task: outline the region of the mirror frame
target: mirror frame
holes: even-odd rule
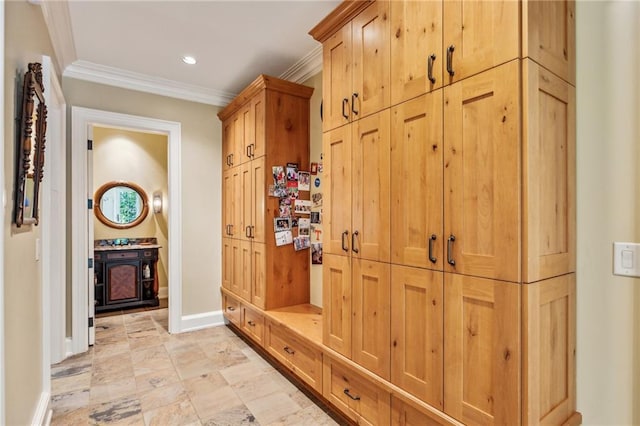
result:
[[[47,121],[47,109],[44,94],[44,88],[42,80],[42,65],[38,63],[29,63],[24,76],[22,96],[22,104],[20,120],[20,131],[17,139],[16,154],[16,169],[14,222],[18,228],[23,225],[38,225],[39,217],[39,190],[44,174],[44,156]],[[31,166],[32,151],[33,153],[33,172],[34,190],[31,216],[25,217],[25,194],[26,184]],[[36,111],[36,123],[34,127],[33,118],[35,99],[39,100]]]
[[[143,188],[134,183],[123,181],[112,181],[104,184],[96,190],[94,197],[94,213],[97,219],[102,223],[107,226],[118,229],[127,229],[138,225],[144,221],[148,215],[149,209],[147,197]],[[129,223],[123,224],[117,223],[112,221],[103,214],[100,206],[103,195],[109,190],[119,186],[127,187],[135,191],[140,197],[142,201],[142,210],[137,219]]]

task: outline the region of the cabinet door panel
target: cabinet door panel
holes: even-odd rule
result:
[[[240,195],[237,191],[241,189],[240,180],[240,171],[237,167],[224,171],[223,176],[223,224],[222,235],[228,237],[233,237],[234,226],[237,232],[239,226],[239,222],[237,218],[239,214],[239,207]]]
[[[351,24],[353,53],[352,65],[353,71],[353,92],[346,95],[350,97],[352,120],[363,117],[376,112],[390,105],[390,36],[389,1],[379,1],[372,4],[354,18]]]
[[[251,161],[250,165],[251,171],[251,227],[251,240],[260,243],[265,243],[265,225],[266,209],[265,196],[267,189],[266,178],[268,173],[265,166],[265,157],[263,156],[255,160]]]
[[[222,273],[222,287],[230,290],[233,279],[233,271],[234,267],[233,262],[233,240],[229,238],[223,238],[222,241],[223,252]]]
[[[524,136],[524,180],[526,187],[523,210],[525,222],[523,240],[523,281],[533,282],[575,271],[575,229],[576,225],[575,206],[575,88],[531,61],[525,60],[523,70],[525,115],[528,119],[528,126]]]
[[[387,109],[381,112],[362,119],[353,124],[351,176],[352,186],[352,227],[351,250],[353,256],[365,259],[389,262],[390,256],[390,206],[389,177],[390,161],[389,155],[390,143],[390,111]],[[348,186],[343,189],[348,192]],[[336,207],[334,202],[331,207]]]
[[[351,103],[352,71],[351,60],[352,56],[351,33],[351,24],[349,23],[339,30],[327,40],[323,44],[323,131],[326,132],[349,122],[351,118]]]
[[[451,235],[455,236],[450,255],[455,264],[445,263],[447,271],[517,282],[520,277],[520,180],[519,65],[517,60],[465,80],[444,89],[445,165],[444,173],[445,191],[445,240]]]
[[[348,254],[350,244],[351,212],[351,126],[344,126],[323,134],[323,153],[325,157],[324,178],[325,196],[323,201],[326,212],[323,223],[325,240],[323,244],[324,254]]]
[[[392,208],[391,237],[392,263],[443,270],[443,205],[442,181],[443,177],[442,118],[442,91],[438,90],[392,108],[391,179]],[[429,254],[430,242],[432,249]]]
[[[324,255],[323,264],[323,343],[346,357],[351,357],[351,270],[348,256]]]
[[[253,99],[251,105],[252,110],[253,126],[252,135],[254,140],[249,144],[253,144],[250,149],[252,159],[256,159],[265,155],[266,151],[266,139],[265,135],[266,129],[265,117],[266,99],[266,95],[264,91]]]
[[[391,1],[391,94],[392,106],[443,86],[442,76],[444,59],[442,53],[442,1]],[[435,55],[432,67],[432,76],[436,82],[431,82],[428,77],[428,64],[430,55]]]
[[[392,360],[391,381],[434,407],[443,409],[443,273],[435,271],[392,265],[391,312],[391,332]]]
[[[251,302],[255,305],[263,309],[266,309],[266,289],[267,285],[266,264],[266,259],[267,255],[266,244],[253,242],[251,246],[252,250],[251,256],[252,266]]]
[[[247,162],[238,167],[240,170],[240,184],[241,188],[239,212],[240,222],[238,232],[236,234],[238,238],[246,241],[250,241],[251,229],[253,222],[253,211],[252,207],[253,203],[252,194],[252,186],[253,182],[251,162]]]
[[[454,274],[445,273],[444,293],[445,301],[445,397],[444,406],[445,412],[464,423],[473,424],[520,424],[520,296],[520,285]]]
[[[352,298],[353,320],[352,328],[353,338],[352,359],[360,365],[388,380],[390,372],[390,308],[389,304],[390,296],[390,265],[386,263],[374,262],[364,260],[352,259],[352,266],[353,271],[352,280]]]
[[[226,170],[232,167],[231,160],[231,156],[234,152],[235,146],[235,123],[232,116],[230,118],[224,121],[222,125],[223,129],[222,134],[222,141],[223,165],[223,170]]]
[[[238,286],[240,291],[237,294],[245,300],[249,302],[251,301],[252,273],[252,245],[250,241],[242,241],[240,244],[240,269],[239,274],[240,276]]]
[[[520,48],[520,30],[519,26],[520,18],[520,3],[512,0],[478,1],[464,0],[444,1],[443,18],[444,35],[443,42],[443,58],[445,69],[443,73],[447,83],[455,82],[493,67],[509,61],[518,57]],[[452,77],[446,70],[446,59],[447,47],[454,45],[452,60],[454,74]]]
[[[254,144],[255,138],[254,112],[252,103],[248,103],[239,113],[243,115],[242,122],[243,134],[240,147],[242,151],[240,154],[240,158],[242,158],[242,164],[252,160],[251,149],[250,145]]]
[[[232,239],[231,242],[231,263],[233,266],[231,276],[230,290],[237,295],[241,295],[241,283],[243,278],[242,249],[240,240]]]

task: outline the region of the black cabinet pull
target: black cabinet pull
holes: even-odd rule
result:
[[[352,112],[356,115],[360,114],[359,113],[359,111],[355,109],[356,101],[358,98],[358,93],[353,92],[351,99],[352,104],[351,106]]]
[[[347,98],[343,98],[342,105],[342,116],[346,119],[348,120],[349,119],[348,112],[345,111],[345,104],[348,108],[348,104],[349,100]]]
[[[348,252],[348,242],[346,238],[345,237],[349,238],[348,237],[348,230],[345,230],[342,234],[342,247],[343,251]]]
[[[254,232],[255,226],[251,225],[250,228],[250,238],[255,238],[255,236]]]
[[[437,262],[437,258],[433,255],[433,245],[437,238],[435,234],[432,234],[429,239],[428,246],[429,259],[432,263],[436,263]]]
[[[250,326],[255,327],[256,323],[253,321],[250,320],[246,323]]]
[[[343,393],[353,400],[357,401],[361,399],[360,396],[354,396],[350,393],[349,389],[344,389]]]
[[[282,349],[286,352],[291,355],[294,355],[295,353],[295,351],[290,349],[288,346],[286,346]]]
[[[447,49],[447,71],[452,77],[454,74],[453,65],[452,60],[453,62],[453,53],[455,49],[455,45],[450,45]]]
[[[434,76],[433,75],[433,65],[436,58],[436,54],[431,54],[428,58],[428,77],[429,81],[433,84],[435,84],[436,80]]]
[[[359,251],[356,247],[356,238],[359,234],[360,233],[356,230],[352,235],[352,251],[355,253],[359,253]]]
[[[249,159],[251,157],[250,146],[251,145],[247,145],[246,148],[246,155]]]
[[[229,306],[228,305],[227,310],[232,312],[235,311],[235,308],[231,306]]]
[[[252,237],[251,236],[251,226],[246,226],[245,229],[245,236],[248,238]]]
[[[455,242],[455,237],[454,235],[450,235],[448,239],[447,246],[447,261],[450,265],[455,266],[456,262],[455,261],[452,257],[452,247],[454,240]]]

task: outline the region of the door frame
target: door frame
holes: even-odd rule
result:
[[[181,124],[176,122],[72,106],[71,173],[71,216],[73,225],[71,230],[72,286],[72,353],[77,354],[88,350],[88,297],[87,268],[89,255],[92,250],[88,240],[89,212],[86,201],[93,198],[93,191],[87,187],[87,141],[89,126],[115,127],[135,131],[167,135],[168,141],[168,229],[169,233],[168,262],[169,300],[169,333],[181,333],[182,301],[182,289],[181,184]]]

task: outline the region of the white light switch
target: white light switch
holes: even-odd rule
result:
[[[640,257],[640,244],[634,243],[614,242],[613,261],[613,273],[616,275],[640,277],[640,265],[638,260]]]

